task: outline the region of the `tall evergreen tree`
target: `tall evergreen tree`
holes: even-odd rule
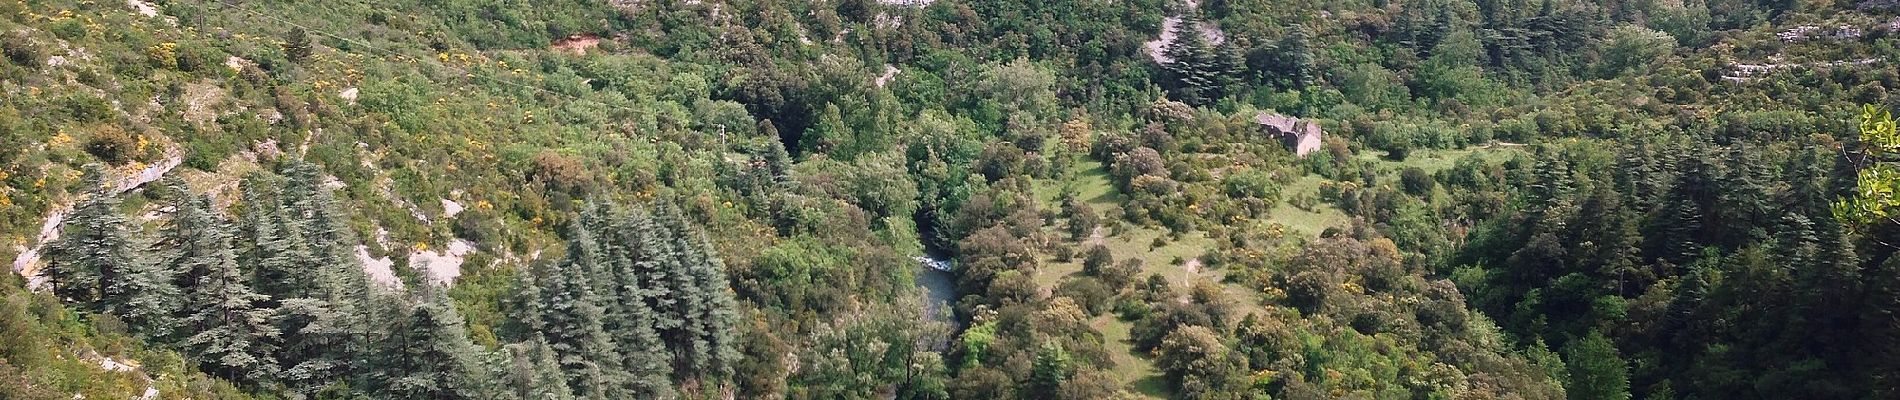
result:
[[[782,139],[778,136],[777,129],[772,125],[770,120],[761,121],[763,132],[767,132],[767,154],[764,161],[775,182],[782,185],[790,180],[793,165],[793,161]]]
[[[545,313],[543,317],[548,328],[542,332],[547,338],[569,380],[569,385],[579,396],[591,398],[610,398],[621,396],[620,357],[609,334],[605,331],[603,299],[595,290],[591,273],[599,262],[599,247],[593,234],[582,224],[575,224],[570,228],[567,258],[549,266],[542,272]]]
[[[94,189],[62,224],[63,235],[52,246],[48,275],[53,279],[55,293],[90,306],[92,310],[120,317],[133,332],[145,338],[167,338],[178,323],[174,316],[183,304],[171,265],[141,258],[129,228],[130,224],[118,211],[119,201],[108,186],[103,166],[88,165],[86,179]]]
[[[283,46],[286,57],[292,61],[301,61],[311,56],[313,52],[312,41],[307,31],[301,27],[294,27],[287,35]]]
[[[61,238],[48,246],[48,264],[45,270],[55,294],[64,299],[91,306],[102,297],[101,288],[103,283],[109,279],[115,280],[131,262],[130,241],[123,229],[125,221],[117,212],[118,200],[112,196],[107,186],[105,166],[91,163],[85,167],[84,180],[90,192],[61,223]]]
[[[672,395],[671,372],[665,345],[656,327],[657,315],[649,302],[654,296],[646,277],[650,273],[643,264],[650,257],[642,247],[646,242],[646,236],[654,233],[641,228],[651,226],[649,216],[639,212],[624,214],[605,210],[606,205],[596,203],[596,217],[591,220],[606,239],[603,244],[604,263],[612,269],[605,275],[612,284],[609,292],[613,298],[608,303],[608,327],[614,336],[623,365],[630,377],[630,387],[635,393],[649,397],[664,397]]]
[[[526,341],[506,346],[505,350],[510,358],[507,373],[508,387],[512,388],[517,398],[527,400],[570,400],[575,398],[568,386],[557,361],[556,356],[544,337],[537,333]]]
[[[146,339],[170,339],[180,322],[177,315],[184,305],[184,297],[175,282],[176,276],[170,265],[134,258],[119,279],[103,282],[103,294],[101,300],[103,310],[117,316],[126,323],[130,331]]]
[[[483,398],[485,394],[477,390],[474,346],[469,339],[461,317],[455,311],[442,290],[425,283],[421,290],[424,300],[413,308],[396,340],[401,345],[385,355],[389,361],[380,367],[393,373],[392,379],[386,382],[382,389],[389,398],[454,400]]]
[[[294,223],[280,209],[273,213],[273,236],[260,238],[257,246],[264,255],[257,267],[255,279],[260,291],[276,298],[307,298],[313,295],[313,277],[317,271],[306,269],[308,260],[312,258],[309,243],[300,226]]]
[[[222,220],[211,210],[209,198],[190,194],[182,180],[168,178],[165,183],[173,194],[167,205],[173,210],[167,224],[159,233],[159,239],[152,244],[154,258],[159,264],[171,266],[178,273],[175,282],[189,293],[195,291],[194,285],[216,266],[218,255],[229,251],[228,237],[223,241],[218,240],[218,235],[224,233],[214,231],[224,229]]]
[[[1038,399],[1052,399],[1061,398],[1060,391],[1063,384],[1070,379],[1075,370],[1069,355],[1060,344],[1051,342],[1044,344],[1038,352],[1032,365],[1030,375],[1023,394],[1025,398]]]
[[[1304,89],[1313,84],[1317,61],[1310,43],[1311,32],[1304,25],[1294,24],[1286,27],[1286,35],[1277,44],[1279,55],[1279,65],[1275,72],[1279,75],[1294,88]]]
[[[738,339],[733,327],[738,320],[723,261],[714,252],[711,244],[702,231],[688,225],[679,210],[669,205],[662,205],[659,209],[670,221],[674,221],[673,230],[680,243],[679,248],[685,258],[686,272],[690,277],[688,295],[695,297],[692,302],[699,304],[689,317],[694,327],[689,330],[700,337],[691,343],[698,348],[691,353],[702,358],[693,363],[691,371],[704,374],[708,377],[722,379],[728,377],[738,357],[736,346]]]
[[[189,309],[193,312],[186,322],[188,330],[194,333],[184,339],[183,348],[199,362],[200,368],[215,376],[258,383],[278,373],[272,355],[278,332],[269,322],[270,311],[259,307],[268,297],[251,291],[237,265],[225,228],[210,229],[205,240],[216,244],[214,253],[207,256],[206,269],[192,288]]]
[[[1219,59],[1207,39],[1200,30],[1202,22],[1197,14],[1189,14],[1181,19],[1169,33],[1174,39],[1163,51],[1165,62],[1161,65],[1171,83],[1176,99],[1192,105],[1208,105],[1219,98],[1219,82],[1223,79],[1217,70]]]

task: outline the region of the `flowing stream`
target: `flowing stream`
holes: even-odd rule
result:
[[[949,256],[939,251],[927,251],[926,255],[914,257],[920,266],[916,280],[917,284],[925,290],[925,308],[926,314],[945,320],[951,319],[945,309],[956,301],[957,297],[952,269],[954,265]]]

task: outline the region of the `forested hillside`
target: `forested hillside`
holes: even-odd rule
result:
[[[0,398],[519,399],[1862,399],[1900,396],[1900,149],[1892,113],[1900,100],[1900,1],[1613,0],[1036,0],[335,1],[0,0],[0,254],[14,272],[0,281]]]

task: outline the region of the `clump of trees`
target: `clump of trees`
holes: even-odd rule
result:
[[[54,293],[90,312],[116,317],[141,339],[180,350],[205,373],[250,387],[311,395],[348,393],[399,398],[480,398],[501,394],[596,397],[674,397],[729,381],[739,357],[738,314],[722,261],[703,234],[672,206],[626,210],[595,203],[574,224],[565,261],[545,266],[524,282],[515,323],[522,341],[494,350],[477,347],[446,289],[422,280],[407,291],[369,280],[354,255],[345,212],[321,183],[322,172],[311,163],[291,162],[277,175],[258,175],[245,180],[235,220],[176,180],[167,181],[163,227],[148,238],[120,213],[118,198],[103,185],[101,168],[94,168],[95,188],[61,225],[62,237],[48,248],[46,275]]]

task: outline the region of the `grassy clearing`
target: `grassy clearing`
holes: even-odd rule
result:
[[[1142,279],[1151,274],[1160,274],[1174,287],[1184,290],[1200,280],[1222,281],[1224,271],[1187,268],[1189,264],[1199,265],[1196,259],[1217,245],[1203,232],[1193,232],[1181,235],[1178,239],[1165,239],[1169,233],[1165,228],[1125,225],[1119,234],[1104,228],[1101,244],[1109,248],[1117,261],[1134,258],[1143,260]],[[1120,320],[1114,314],[1095,317],[1091,325],[1104,335],[1105,344],[1115,365],[1111,372],[1131,393],[1143,398],[1163,399],[1173,396],[1164,376],[1155,366],[1149,355],[1135,350],[1130,338],[1133,322]],[[1111,179],[1100,163],[1089,162],[1088,169],[1078,171],[1067,179],[1037,181],[1034,196],[1046,207],[1055,207],[1065,186],[1073,188],[1081,199],[1099,211],[1118,208],[1125,198],[1113,188]],[[1269,218],[1249,223],[1263,225],[1277,223],[1286,227],[1289,235],[1313,237],[1328,227],[1344,226],[1350,219],[1332,204],[1318,204],[1313,212],[1282,204],[1273,209]],[[1064,263],[1047,258],[1033,279],[1046,291],[1052,291],[1068,277],[1082,273],[1082,254],[1094,244],[1091,239],[1072,243],[1077,253],[1073,260]],[[1302,196],[1317,198],[1323,177],[1305,176],[1285,186],[1283,192],[1287,197]],[[1262,295],[1259,291],[1237,284],[1224,284],[1224,291],[1244,308],[1259,304]],[[1058,235],[1054,227],[1061,225],[1052,223],[1047,232]],[[1162,246],[1154,246],[1156,238],[1164,238]],[[1448,167],[1456,158],[1449,158],[1443,164]]]
[[[1267,222],[1278,223],[1286,227],[1290,234],[1309,237],[1316,237],[1327,228],[1345,226],[1351,219],[1331,203],[1319,202],[1312,211],[1304,210],[1282,201],[1269,211]],[[1283,198],[1305,197],[1318,199],[1321,185],[1326,179],[1313,175],[1306,175],[1283,187]]]
[[[1090,160],[1078,162],[1077,166],[1086,166],[1086,169],[1075,171],[1073,175],[1063,180],[1037,180],[1034,190],[1034,194],[1044,207],[1058,207],[1058,200],[1065,186],[1074,187],[1079,198],[1099,212],[1118,206],[1126,200],[1124,196],[1114,188],[1112,179],[1102,163]]]
[[[1173,262],[1178,259],[1184,264],[1198,256],[1215,244],[1201,232],[1185,234],[1178,240],[1169,241],[1162,247],[1150,248],[1154,239],[1168,235],[1165,229],[1149,227],[1127,228],[1121,235],[1111,235],[1102,239],[1102,244],[1111,249],[1118,261],[1129,257],[1143,259],[1144,266],[1140,276],[1145,277],[1151,274],[1160,274],[1176,287],[1184,289],[1199,279],[1218,279],[1217,275],[1207,271],[1193,272]],[[1103,333],[1105,343],[1116,366],[1110,371],[1131,393],[1144,398],[1162,399],[1169,398],[1171,393],[1161,372],[1155,368],[1149,355],[1136,351],[1131,341],[1132,322],[1120,320],[1113,313],[1095,317],[1091,324],[1097,330]],[[1066,277],[1082,273],[1081,258],[1068,262],[1058,262],[1047,258],[1035,277],[1039,287],[1051,291]],[[1237,286],[1228,288],[1231,295],[1244,296],[1246,289]],[[1077,245],[1078,250],[1084,250],[1091,245],[1085,240]]]
[[[1380,170],[1396,171],[1408,167],[1417,167],[1429,173],[1433,173],[1450,168],[1459,160],[1471,155],[1475,155],[1488,162],[1500,162],[1524,151],[1522,147],[1514,146],[1494,146],[1492,147],[1471,147],[1460,149],[1441,150],[1435,149],[1424,149],[1414,150],[1405,161],[1393,161],[1385,158],[1386,152],[1378,150],[1370,150],[1359,153],[1359,158],[1370,163]],[[1396,179],[1397,174],[1381,174],[1381,176]]]
[[[1170,393],[1165,383],[1165,378],[1154,365],[1149,355],[1141,354],[1133,349],[1131,330],[1133,326],[1131,322],[1121,320],[1111,315],[1104,315],[1095,319],[1091,324],[1097,330],[1103,333],[1106,345],[1110,350],[1110,357],[1115,366],[1109,371],[1120,382],[1136,395],[1157,399],[1168,398]]]

